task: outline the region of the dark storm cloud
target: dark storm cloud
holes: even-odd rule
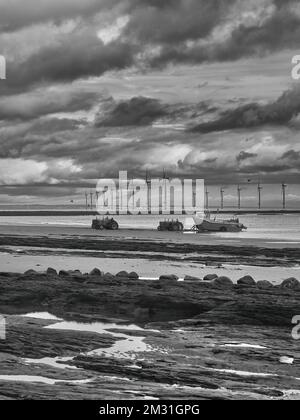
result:
[[[244,57],[259,56],[287,48],[293,48],[298,47],[300,36],[300,18],[298,14],[294,12],[291,6],[298,4],[294,1],[285,2],[279,3],[277,0],[274,4],[276,7],[272,13],[268,17],[263,20],[259,19],[251,24],[242,22],[236,28],[232,17],[232,29],[228,36],[224,36],[204,44],[186,45],[187,41],[202,39],[216,28],[220,22],[228,17],[222,3],[212,5],[212,9],[208,8],[204,14],[200,15],[204,20],[207,15],[207,22],[204,23],[204,30],[201,35],[201,31],[197,26],[193,27],[193,22],[199,20],[199,13],[195,12],[194,17],[189,16],[190,27],[185,30],[181,29],[177,37],[174,24],[174,35],[172,29],[172,24],[166,26],[167,29],[163,29],[156,34],[152,34],[152,42],[160,43],[161,49],[160,53],[150,57],[149,62],[150,66],[156,67],[160,67],[170,63],[195,63],[214,62],[233,61]],[[216,9],[216,15],[211,14],[215,5]],[[149,30],[151,34],[151,22],[148,22]],[[183,21],[184,21],[184,11],[182,11]]]
[[[300,152],[292,149],[287,152],[283,154],[282,158],[283,160],[287,160],[292,162],[295,163],[295,162],[300,163]]]
[[[88,17],[108,7],[110,7],[119,2],[116,0],[45,0],[26,0],[26,4],[23,0],[0,0],[0,32],[11,32],[25,27],[44,22],[60,22],[65,19],[70,19],[78,17]]]
[[[272,125],[286,125],[295,117],[300,113],[300,89],[286,91],[278,100],[273,103],[265,105],[261,105],[256,103],[249,104],[224,112],[219,119],[206,123],[195,126],[191,131],[205,133],[243,128],[250,128],[257,127],[269,124]]]
[[[81,35],[71,36],[67,37],[58,45],[48,47],[41,50],[31,56],[25,61],[16,65],[8,62],[7,69],[9,76],[7,80],[3,85],[3,90],[18,89],[27,88],[33,85],[41,83],[48,83],[71,82],[77,79],[86,78],[93,76],[99,76],[110,70],[117,70],[126,68],[133,64],[133,51],[131,46],[127,44],[115,43],[106,46],[97,38],[96,34]]]
[[[142,97],[136,97],[126,101],[122,101],[116,104],[112,100],[112,102],[96,121],[96,126],[102,127],[142,126],[150,124],[160,118],[167,116],[166,108],[161,103],[161,102],[155,99]]]
[[[243,151],[241,151],[237,157],[237,161],[240,162],[244,161],[251,158],[257,157],[258,155],[256,154]]]
[[[99,113],[94,124],[98,127],[112,127],[135,126],[146,126],[160,120],[165,123],[171,124],[176,123],[185,123],[188,121],[196,121],[205,115],[213,113],[218,110],[209,103],[205,101],[194,104],[173,104],[171,105],[150,97],[134,97],[128,100],[123,100],[117,103],[112,97],[102,101]]]
[[[243,57],[256,56],[286,48],[298,47],[300,36],[300,16],[291,8],[298,3],[290,1],[282,3],[270,0],[262,4],[258,0],[253,2],[253,11],[244,3],[238,0],[179,0],[157,1],[117,0],[112,3],[98,0],[90,0],[86,3],[68,0],[52,2],[45,0],[43,5],[33,8],[39,0],[30,0],[26,8],[17,6],[18,0],[8,6],[3,0],[0,4],[5,14],[0,13],[2,19],[15,25],[19,22],[28,25],[45,18],[53,22],[58,17],[72,18],[80,14],[84,21],[70,33],[64,35],[51,45],[39,48],[22,61],[8,60],[8,70],[9,78],[2,89],[24,89],[33,84],[63,82],[68,82],[78,79],[101,75],[110,70],[119,70],[134,66],[143,67],[160,67],[172,63],[197,63],[236,60]],[[118,9],[111,12],[111,20],[108,25],[113,24],[118,16],[128,15],[129,21],[114,40],[105,45],[97,36],[97,32],[106,26],[94,16],[91,22],[84,19],[98,10],[107,10],[117,5]],[[252,17],[251,23],[247,18],[249,12]],[[88,29],[88,36],[82,28]]]
[[[139,41],[146,44],[178,45],[178,43],[205,38],[220,22],[225,16],[229,8],[234,4],[236,0],[195,0],[159,1],[132,1],[132,5],[137,7],[132,12],[130,22],[125,32],[128,37]]]
[[[91,109],[99,99],[99,93],[74,91],[65,92],[54,91],[35,91],[20,95],[0,98],[0,120],[28,120],[38,118],[45,115],[64,112],[72,113],[73,112]]]

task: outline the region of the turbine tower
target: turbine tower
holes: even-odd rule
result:
[[[241,195],[242,189],[239,184],[237,189],[238,197],[238,209],[241,209]]]
[[[90,192],[90,201],[91,205],[90,203],[91,207],[91,211],[93,211],[93,194],[94,196],[93,192]]]
[[[224,195],[225,191],[224,188],[222,188],[220,189],[221,201],[221,210],[225,209],[224,208]]]
[[[287,184],[283,183],[282,184],[282,194],[283,206],[283,210],[286,210],[286,194]]]
[[[207,187],[206,188],[205,192],[206,200],[206,206],[205,204],[207,211],[209,208],[209,194],[210,194]]]
[[[86,212],[88,212],[88,194],[89,193],[85,192],[85,196],[86,206]]]
[[[258,184],[258,208],[261,209],[262,205],[262,192],[263,188],[260,182]]]
[[[148,171],[147,169],[145,179],[147,187],[147,206],[148,214],[151,214],[151,177],[150,179]]]

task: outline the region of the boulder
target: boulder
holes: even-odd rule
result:
[[[218,278],[218,275],[214,274],[209,274],[205,276],[203,280],[206,281],[212,281]]]
[[[62,277],[69,277],[70,276],[70,272],[63,270],[62,269],[59,273],[59,276]]]
[[[208,267],[221,268],[222,268],[222,263],[207,262],[204,264]]]
[[[190,276],[186,275],[188,276],[185,276],[184,281],[187,282],[193,283],[197,283],[201,282],[201,279],[196,277]]]
[[[116,279],[116,277],[110,273],[106,273],[104,276],[104,280],[108,281],[112,281]]]
[[[174,275],[162,275],[161,277],[160,275],[159,281],[165,281],[178,282],[179,278],[178,276]]]
[[[139,276],[136,272],[132,272],[130,273],[129,274],[129,278],[133,280],[139,280]]]
[[[47,275],[50,276],[57,276],[57,271],[54,269],[50,267],[49,267],[46,272]]]
[[[39,273],[32,269],[29,270],[28,270],[23,274],[28,275],[36,275]]]
[[[242,277],[242,278],[238,280],[237,284],[243,286],[255,286],[256,284],[255,280],[250,276],[246,276]]]
[[[235,285],[234,284],[230,278],[223,276],[221,277],[219,277],[213,281],[213,284],[218,287],[225,288],[231,288]]]
[[[119,272],[116,276],[118,278],[128,279],[129,277],[129,273],[125,271],[123,271]]]
[[[97,276],[99,277],[103,275],[103,274],[98,268],[94,268],[89,274],[91,276]]]
[[[257,287],[262,290],[267,290],[273,288],[273,284],[271,282],[264,280],[266,281],[261,281],[257,282]]]
[[[280,287],[283,289],[292,289],[290,290],[300,289],[300,282],[295,278],[290,278],[283,281],[283,282]]]

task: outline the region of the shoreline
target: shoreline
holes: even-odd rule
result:
[[[80,210],[38,210],[35,209],[31,210],[0,210],[0,217],[14,216],[18,217],[27,216],[43,216],[47,217],[52,216],[89,216],[106,217],[100,215],[96,210],[92,211]],[[231,208],[222,210],[218,209],[211,209],[210,212],[211,214],[228,215],[232,214],[241,215],[277,215],[300,214],[300,209],[285,209],[287,210],[279,209],[272,210],[266,209],[243,209]],[[191,214],[184,211],[180,214],[175,213],[171,211],[168,215],[164,214],[161,212],[153,214],[151,212],[144,214],[133,215],[129,212],[126,214],[121,214],[118,212],[113,213],[109,213],[108,216],[130,216],[134,217],[157,216],[167,217],[170,216],[178,217],[183,216],[191,216]]]

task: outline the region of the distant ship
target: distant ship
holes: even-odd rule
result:
[[[242,232],[243,230],[247,230],[247,227],[243,225],[237,217],[225,220],[217,219],[217,215],[215,218],[211,218],[211,215],[209,211],[204,212],[206,213],[199,213],[195,214],[193,218],[195,223],[196,230],[199,232]]]

